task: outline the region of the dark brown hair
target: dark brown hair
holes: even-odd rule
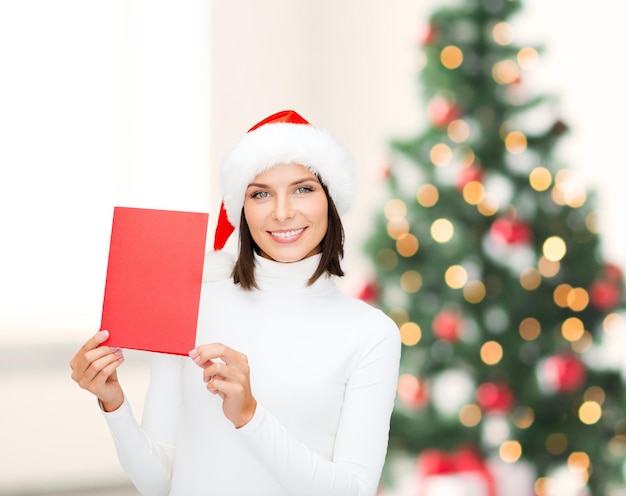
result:
[[[324,274],[333,275],[341,277],[344,273],[341,267],[341,261],[343,257],[344,231],[340,216],[334,203],[325,185],[320,181],[328,202],[328,226],[327,231],[320,244],[321,257],[317,268],[307,283],[310,286]],[[242,208],[240,224],[239,243],[239,254],[232,272],[233,281],[245,290],[258,289],[255,278],[254,254],[259,253],[259,249],[252,237]]]

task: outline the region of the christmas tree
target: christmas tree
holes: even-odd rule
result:
[[[419,82],[426,101],[426,125],[417,136],[392,142],[384,182],[389,194],[365,248],[375,267],[375,279],[361,294],[389,314],[400,327],[403,345],[397,404],[392,418],[388,467],[396,454],[411,453],[420,461],[414,470],[439,474],[453,471],[458,458],[471,466],[477,459],[532,466],[531,492],[547,496],[561,473],[570,474],[579,494],[606,495],[625,494],[624,459],[626,452],[626,405],[624,399],[624,353],[614,344],[625,332],[622,270],[603,259],[592,192],[585,189],[571,168],[561,162],[556,149],[569,127],[554,113],[559,101],[532,88],[527,77],[541,56],[542,48],[515,44],[513,34],[521,3],[514,0],[466,0],[458,6],[441,7],[431,15],[428,31],[418,47],[423,59]]]

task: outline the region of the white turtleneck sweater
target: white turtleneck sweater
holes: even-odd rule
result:
[[[248,356],[252,391],[258,404],[253,419],[238,430],[223,415],[221,398],[208,392],[202,377],[202,370],[189,358],[155,353],[141,426],[136,420],[127,401],[116,411],[104,414],[113,436],[121,465],[143,496],[186,496],[375,495],[387,449],[389,422],[395,396],[400,350],[399,331],[387,315],[359,300],[344,295],[336,288],[333,278],[322,277],[310,287],[305,284],[319,262],[319,255],[294,263],[279,263],[257,257],[255,274],[260,290],[243,291],[228,278],[203,283],[196,344],[220,342]]]

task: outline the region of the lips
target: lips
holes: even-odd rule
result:
[[[289,241],[293,240],[297,238],[304,232],[304,227],[299,229],[288,230],[282,231],[270,231],[269,234],[277,240],[280,241]]]

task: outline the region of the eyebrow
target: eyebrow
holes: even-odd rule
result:
[[[310,181],[314,182],[319,183],[319,180],[315,177],[306,177],[308,178],[303,178],[295,181],[289,184],[289,186],[295,186],[301,184],[306,183]],[[270,188],[271,186],[266,184],[260,183],[251,183],[246,187],[248,188],[252,187],[263,188]]]

